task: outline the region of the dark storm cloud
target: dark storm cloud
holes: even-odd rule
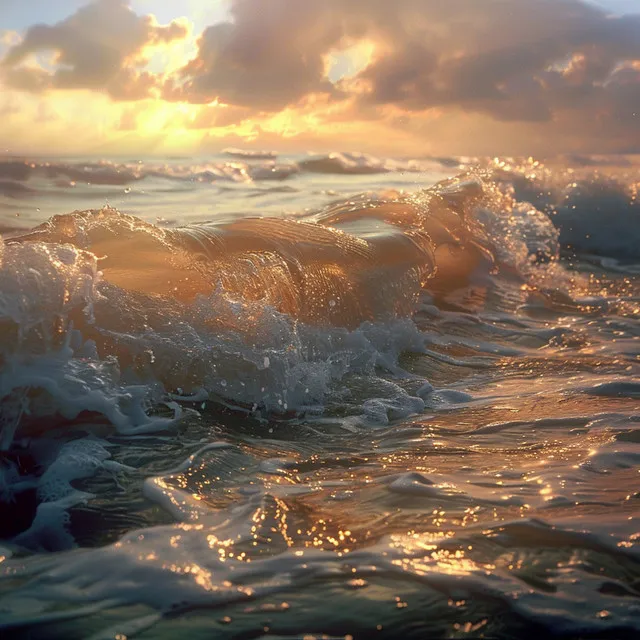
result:
[[[133,12],[127,0],[96,0],[66,19],[52,26],[37,24],[29,28],[21,42],[9,49],[1,64],[5,84],[16,89],[36,92],[51,88],[62,89],[89,89],[108,92],[115,100],[133,100],[145,97],[156,83],[154,76],[137,68],[135,59],[147,46],[179,39],[186,35],[187,27],[177,20],[166,26],[156,25],[151,16],[139,16]],[[22,65],[32,54],[51,52],[56,53],[55,70],[50,71]]]

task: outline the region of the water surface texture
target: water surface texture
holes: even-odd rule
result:
[[[396,638],[638,638],[640,621],[640,166],[633,157],[575,157],[549,160],[461,158],[381,159],[355,153],[292,156],[229,150],[217,157],[113,160],[4,158],[0,164],[0,569],[0,636],[10,638],[294,638],[310,637]]]

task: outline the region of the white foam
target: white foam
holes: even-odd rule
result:
[[[93,477],[102,470],[114,476],[123,473],[136,471],[134,469],[111,460],[110,454],[100,442],[89,437],[64,443],[55,454],[42,475],[31,483],[36,489],[39,502],[35,516],[29,528],[21,533],[14,539],[15,543],[32,549],[47,550],[57,550],[73,547],[76,543],[68,531],[69,519],[68,510],[76,505],[85,503],[94,498],[93,494],[78,490],[73,487],[72,482]],[[51,442],[52,447],[57,446]]]

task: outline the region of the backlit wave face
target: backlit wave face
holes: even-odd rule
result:
[[[354,327],[366,320],[379,320],[411,314],[421,288],[437,275],[439,281],[468,277],[489,252],[481,247],[482,233],[471,211],[488,197],[479,181],[455,181],[406,199],[336,205],[308,220],[248,218],[225,224],[204,224],[165,230],[113,209],[79,212],[55,217],[14,242],[68,243],[96,255],[105,281],[129,291],[170,297],[187,303],[199,295],[209,295],[218,287],[227,295],[240,302],[261,302],[304,322]]]

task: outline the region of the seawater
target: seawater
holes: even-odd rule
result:
[[[640,631],[640,285],[640,171],[634,158],[493,159],[471,158],[378,159],[356,153],[307,156],[250,155],[235,150],[215,158],[131,159],[4,159],[0,164],[0,216],[4,240],[0,255],[0,613],[2,637],[59,638],[173,637],[268,638],[332,637],[377,638],[478,637],[635,638]]]

